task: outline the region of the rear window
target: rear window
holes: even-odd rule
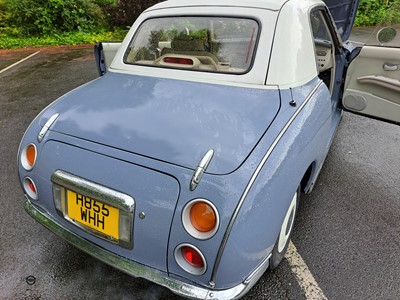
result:
[[[130,64],[170,68],[175,68],[224,73],[234,73],[239,74],[248,72],[251,67],[255,51],[255,47],[258,36],[259,28],[258,24],[255,20],[238,18],[206,17],[170,17],[166,18],[157,18],[146,20],[138,29],[124,56],[124,62]]]

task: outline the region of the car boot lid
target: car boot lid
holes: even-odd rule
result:
[[[274,119],[280,106],[279,90],[249,88],[210,84],[113,73],[108,74],[62,97],[46,110],[39,121],[42,127],[55,112],[59,114],[56,122],[51,126],[50,130],[170,163],[194,170],[209,149],[213,149],[214,156],[206,173],[227,174],[237,169],[251,152]]]

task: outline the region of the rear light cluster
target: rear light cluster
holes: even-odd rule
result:
[[[32,179],[28,177],[25,177],[23,181],[23,187],[25,191],[25,192],[31,199],[36,200],[38,199],[38,196],[36,186]]]
[[[35,145],[34,144],[30,144],[26,146],[25,146],[22,151],[21,154],[21,163],[24,169],[28,171],[32,170],[35,164],[37,156],[37,150]]]
[[[20,161],[23,168],[27,171],[31,171],[34,167],[36,162],[37,156],[37,149],[35,145],[31,143],[26,146],[22,149],[21,154]],[[22,184],[25,192],[31,199],[36,200],[38,199],[38,195],[36,186],[33,180],[29,177],[25,177],[23,180]]]
[[[219,225],[219,217],[217,209],[210,201],[203,199],[196,199],[191,201],[184,207],[182,215],[182,222],[185,229],[192,237],[201,240],[205,240],[214,236],[218,229]],[[178,246],[175,250],[175,259],[179,266],[187,272],[194,275],[202,275],[206,272],[207,266],[206,259],[199,249],[192,245],[184,243]]]
[[[186,261],[196,268],[200,268],[204,267],[204,262],[201,254],[195,249],[190,246],[183,246],[181,249],[182,254]]]
[[[192,236],[197,239],[203,240],[211,238],[217,231],[219,226],[219,216],[217,210],[213,204],[207,200],[201,199],[195,199],[188,203],[185,207],[183,211],[182,218],[183,225],[186,231]]]
[[[204,274],[207,268],[206,261],[203,254],[195,246],[188,244],[180,244],[175,250],[175,259],[179,266],[187,272],[194,275],[200,275]]]

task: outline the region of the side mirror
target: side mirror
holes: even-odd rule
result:
[[[397,30],[391,27],[385,27],[378,31],[377,36],[378,41],[382,44],[387,43],[393,41],[397,34]]]

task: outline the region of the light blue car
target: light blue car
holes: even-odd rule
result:
[[[32,123],[23,137],[18,154],[19,177],[26,197],[25,209],[37,221],[70,243],[106,263],[136,277],[141,277],[168,288],[173,292],[193,299],[237,299],[244,295],[268,268],[277,268],[287,249],[301,193],[311,192],[328,151],[344,109],[393,122],[400,122],[400,44],[395,25],[380,30],[371,44],[358,49],[347,43],[359,1],[283,0],[212,1],[208,0],[170,0],[151,7],[138,18],[121,44],[103,43],[95,48],[100,77],[66,94],[41,112]]]

